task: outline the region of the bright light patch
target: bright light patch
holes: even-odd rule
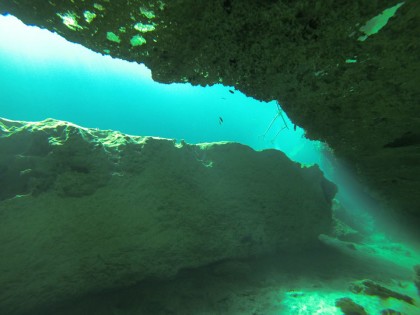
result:
[[[62,13],[57,13],[57,15],[61,18],[64,25],[70,29],[75,31],[79,29],[83,29],[84,28],[80,26],[77,21],[77,16],[74,12],[68,11],[66,13],[60,14]]]
[[[140,13],[144,16],[149,19],[151,19],[155,18],[155,15],[153,11],[149,10],[146,9],[141,7],[140,9]]]
[[[342,314],[340,310],[335,306],[335,299],[336,297],[326,293],[320,294],[317,292],[304,291],[300,292],[296,292],[292,291],[286,293],[286,297],[283,301],[283,305],[285,305],[289,310],[290,314],[303,315],[338,315]]]
[[[94,4],[94,8],[101,11],[105,10],[105,9],[101,4],[95,3]]]
[[[135,29],[138,31],[143,33],[153,31],[155,30],[155,26],[151,24],[136,23],[134,26],[134,30]]]
[[[113,42],[120,43],[121,41],[119,37],[119,36],[112,32],[107,32],[107,36],[106,36],[108,40]]]
[[[84,11],[84,17],[87,23],[91,23],[94,19],[95,17],[96,19],[96,14],[92,12],[88,11]]]
[[[8,60],[9,64],[13,65],[15,70],[22,69],[23,72],[52,73],[52,69],[63,67],[82,70],[85,69],[90,69],[91,73],[115,73],[116,71],[129,73],[132,78],[140,82],[146,78],[151,78],[151,72],[143,65],[137,64],[134,68],[133,63],[131,63],[117,59],[113,59],[109,56],[104,56],[94,52],[81,45],[69,42],[57,34],[34,26],[27,26],[14,16],[8,15],[6,16],[0,15],[0,60]],[[111,50],[107,49],[103,52],[109,54]]]
[[[136,46],[140,46],[144,44],[146,44],[146,39],[143,37],[139,35],[136,35],[131,38],[130,42],[133,47]]]
[[[365,25],[360,28],[361,33],[362,32],[366,34],[364,35],[359,37],[358,40],[361,41],[365,41],[368,37],[377,33],[387,24],[390,18],[394,16],[396,12],[404,3],[405,2],[401,2],[394,6],[383,11],[382,13],[368,21]]]
[[[349,298],[356,303],[364,308],[367,314],[379,314],[378,310],[392,308],[400,311],[404,314],[417,314],[416,307],[399,300],[393,299],[381,299],[380,297],[351,293],[347,288],[339,289],[328,289],[324,289],[300,291],[299,292],[291,291],[285,293],[281,303],[287,311],[283,314],[306,315],[342,315],[343,313],[336,305],[336,301],[342,298]]]

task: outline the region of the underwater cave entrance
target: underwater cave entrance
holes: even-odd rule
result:
[[[352,190],[358,190],[355,183],[349,190],[348,180],[337,173],[333,155],[325,144],[305,139],[303,130],[291,122],[276,102],[264,103],[248,97],[232,88],[219,85],[208,87],[194,87],[189,84],[160,84],[153,81],[149,70],[142,65],[115,59],[95,53],[79,45],[71,44],[55,34],[33,27],[27,27],[12,16],[0,16],[0,73],[5,74],[0,77],[1,96],[0,117],[17,120],[35,121],[52,118],[68,121],[85,127],[116,130],[133,135],[145,135],[183,140],[189,143],[231,141],[245,144],[256,150],[275,149],[282,151],[291,159],[302,164],[318,164],[327,177],[339,185],[343,200],[347,200],[350,206],[358,209],[357,219],[342,217],[343,221],[355,220],[354,227],[372,232],[372,219],[368,216],[362,217],[365,205],[356,198]],[[289,293],[291,301],[297,296],[313,297],[312,293],[293,292]],[[321,305],[326,300],[320,297],[315,303]],[[390,248],[388,252],[380,252],[384,257],[395,249]],[[397,246],[394,252],[405,250]],[[384,243],[384,239],[379,237],[376,241]],[[368,247],[363,250],[378,249]],[[332,315],[337,310],[332,307]],[[79,169],[82,174],[85,169]],[[341,212],[342,216],[349,214]],[[391,257],[385,257],[388,262]]]
[[[338,199],[348,207],[367,213],[372,207],[360,201],[364,188],[359,186],[345,169],[340,167],[328,146],[322,142],[308,140],[303,129],[293,123],[275,100],[267,103],[256,100],[232,88],[220,84],[204,87],[184,83],[162,84],[153,81],[149,70],[144,65],[113,58],[96,53],[78,44],[70,43],[58,35],[37,27],[27,26],[13,16],[0,16],[0,73],[0,86],[2,90],[2,105],[0,109],[0,117],[17,120],[36,121],[52,118],[71,122],[84,127],[117,130],[127,134],[177,139],[191,144],[224,141],[236,142],[247,145],[255,150],[274,149],[282,151],[292,160],[306,166],[317,164],[328,178],[339,186]]]

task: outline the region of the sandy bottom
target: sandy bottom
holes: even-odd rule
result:
[[[367,314],[379,314],[386,309],[392,309],[406,315],[420,315],[420,300],[410,274],[402,274],[386,268],[364,263],[328,248],[321,247],[304,253],[283,253],[262,258],[222,262],[197,269],[183,271],[173,278],[166,281],[151,279],[131,287],[105,292],[98,292],[47,310],[41,310],[38,314],[71,315],[83,314],[120,315],[124,314],[169,315],[173,314],[192,315],[217,314],[240,315],[271,315],[286,314],[307,315],[322,314],[327,315],[344,314],[334,305],[337,299],[346,297],[363,306]],[[392,298],[384,299],[374,296],[353,293],[349,289],[350,283],[363,279],[371,279],[390,289],[409,296],[415,299],[415,305]]]

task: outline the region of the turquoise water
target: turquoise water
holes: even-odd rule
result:
[[[38,28],[26,26],[11,16],[0,16],[0,85],[1,93],[0,116],[10,119],[34,121],[52,118],[68,121],[86,127],[118,130],[127,134],[182,139],[189,143],[221,141],[233,141],[248,145],[257,150],[273,148],[283,151],[293,160],[307,164],[322,164],[322,157],[320,153],[320,143],[310,141],[304,138],[304,131],[298,127],[294,131],[294,124],[283,114],[286,124],[280,116],[272,122],[279,112],[275,102],[263,103],[248,97],[232,88],[219,85],[208,87],[194,87],[189,84],[160,84],[152,81],[150,71],[143,65],[114,59],[93,52],[79,45],[70,43],[57,35]]]

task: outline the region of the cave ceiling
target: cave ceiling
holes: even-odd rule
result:
[[[330,0],[260,0],[180,0],[176,1],[108,0],[70,0],[66,1],[24,0],[1,0],[0,13],[14,15],[29,25],[35,25],[57,33],[70,41],[79,43],[91,50],[117,58],[143,63],[152,70],[153,80],[164,83],[189,82],[195,85],[210,85],[220,83],[234,87],[247,95],[263,101],[277,100],[295,123],[305,129],[308,138],[325,141],[357,174],[359,180],[368,186],[372,195],[383,201],[384,205],[420,220],[420,59],[420,1]],[[384,10],[399,4],[397,12],[379,32],[370,35],[363,25]]]

